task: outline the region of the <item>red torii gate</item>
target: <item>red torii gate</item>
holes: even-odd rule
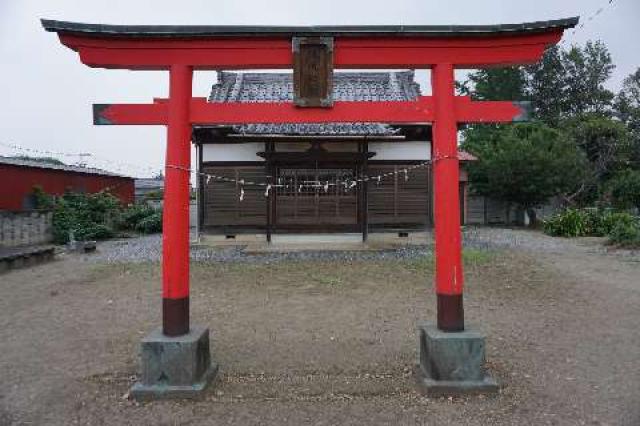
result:
[[[464,331],[463,304],[463,278],[458,190],[457,123],[499,123],[516,121],[524,117],[522,105],[512,102],[476,102],[454,93],[454,70],[530,63],[538,61],[546,48],[559,42],[564,30],[577,25],[577,18],[560,20],[510,25],[480,26],[359,26],[337,27],[151,26],[98,25],[42,20],[45,30],[58,33],[61,43],[79,53],[80,60],[89,67],[140,70],[164,70],[170,72],[170,91],[168,100],[158,99],[149,104],[94,105],[94,123],[99,124],[163,125],[168,128],[167,141],[163,244],[163,333],[168,336],[180,336],[189,332],[189,236],[188,194],[191,125],[204,124],[359,122],[414,123],[433,122],[433,155],[436,268],[435,275],[439,329],[447,332]],[[331,108],[300,108],[291,103],[208,103],[205,98],[192,98],[192,74],[194,70],[249,69],[289,69],[293,66],[292,37],[329,37],[333,39],[333,67],[344,69],[399,68],[427,68],[432,70],[432,96],[422,96],[411,102],[335,102]]]

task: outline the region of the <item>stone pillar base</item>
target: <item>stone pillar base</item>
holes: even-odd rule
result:
[[[438,329],[435,324],[425,323],[419,325],[420,359],[417,374],[417,379],[421,393],[430,396],[458,395],[476,393],[495,393],[498,389],[497,382],[486,373],[485,366],[485,335],[471,327],[459,332],[444,332]]]
[[[139,381],[131,388],[130,395],[134,398],[140,400],[178,398],[195,398],[201,395],[204,390],[216,375],[218,368],[216,364],[211,361],[209,346],[209,329],[202,327],[192,326],[188,334],[172,337],[163,335],[162,328],[155,329],[141,341],[141,372]]]

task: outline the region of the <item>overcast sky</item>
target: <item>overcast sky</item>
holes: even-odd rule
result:
[[[165,129],[158,126],[92,126],[91,103],[149,102],[153,97],[167,96],[167,76],[162,72],[108,70],[92,69],[81,64],[76,53],[63,47],[54,34],[44,32],[38,19],[43,18],[91,23],[130,24],[193,24],[230,25],[234,24],[265,25],[486,24],[512,23],[563,18],[580,15],[585,27],[567,35],[568,42],[582,44],[588,40],[603,40],[608,47],[617,66],[609,86],[617,91],[623,79],[640,65],[640,0],[574,0],[356,0],[329,0],[315,1],[293,0],[246,0],[236,1],[214,0],[0,0],[0,143],[10,143],[34,149],[71,153],[86,152],[93,154],[89,164],[134,175],[148,175],[151,168],[160,171],[164,160]],[[215,78],[214,72],[197,72],[194,81],[194,96],[206,96]],[[0,145],[0,156],[18,153]],[[604,11],[591,21],[586,20],[601,7]],[[426,72],[417,74],[420,82],[426,81]],[[63,160],[74,163],[78,158],[70,157]],[[123,166],[121,162],[137,166]]]

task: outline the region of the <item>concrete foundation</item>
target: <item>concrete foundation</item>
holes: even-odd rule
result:
[[[410,245],[427,245],[432,243],[432,234],[428,231],[405,232],[395,231],[387,232],[369,232],[367,242],[362,243],[362,233],[336,233],[314,234],[273,234],[271,244],[267,243],[266,234],[241,234],[221,235],[201,234],[196,245],[206,247],[217,247],[238,246],[243,247],[246,254],[257,254],[279,252],[316,251],[374,251],[404,247]]]
[[[417,371],[417,379],[421,393],[432,396],[457,395],[475,393],[492,393],[497,392],[498,388],[497,382],[486,373],[485,366],[485,335],[472,327],[460,332],[444,332],[438,329],[435,324],[425,323],[419,325],[419,336],[420,352],[419,367]]]
[[[190,332],[185,335],[174,337],[165,336],[160,328],[156,329],[143,339],[141,343],[140,364],[141,371],[139,380],[131,389],[130,394],[133,398],[141,400],[180,398],[195,398],[201,395],[208,385],[214,378],[217,372],[217,365],[211,361],[209,342],[209,329],[202,327],[192,326]]]

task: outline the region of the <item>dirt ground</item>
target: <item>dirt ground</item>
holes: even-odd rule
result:
[[[221,365],[221,375],[201,401],[137,403],[127,399],[128,390],[135,378],[139,339],[160,323],[160,268],[158,263],[124,264],[96,264],[81,256],[66,256],[52,263],[0,275],[0,424],[67,425],[196,425],[204,424],[326,425],[421,424],[446,425],[640,425],[640,263],[632,257],[583,249],[600,242],[572,241],[560,252],[496,249],[466,253],[466,322],[477,324],[487,333],[489,369],[502,385],[498,396],[430,399],[417,394],[412,373],[417,353],[416,323],[435,318],[431,259],[345,262],[292,261],[271,264],[199,263],[192,264],[192,321],[211,328],[213,357]]]

